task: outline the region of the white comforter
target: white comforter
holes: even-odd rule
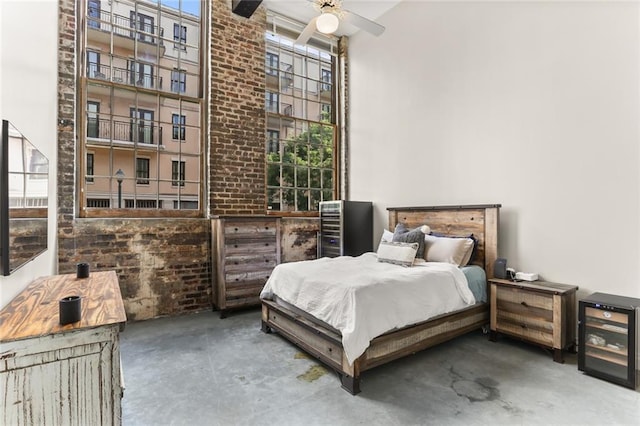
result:
[[[376,253],[366,253],[358,257],[323,258],[315,260],[280,264],[274,270],[259,296],[264,299],[272,299],[274,295],[336,328],[342,333],[342,341],[346,356],[350,364],[366,350],[372,339],[390,330],[423,321],[431,317],[456,310],[475,303],[475,299],[468,286],[466,277],[460,269],[448,263],[424,262],[409,268],[377,261]]]

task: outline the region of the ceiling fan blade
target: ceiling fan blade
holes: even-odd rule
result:
[[[343,9],[343,20],[346,22],[366,31],[376,36],[380,36],[385,30],[385,27],[375,22],[361,16],[352,12]]]
[[[313,17],[309,22],[294,43],[294,44],[305,45],[312,36],[316,30],[316,23],[317,17]]]

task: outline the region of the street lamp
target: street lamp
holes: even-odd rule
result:
[[[125,173],[120,169],[118,169],[118,170],[115,174],[118,184],[118,208],[122,208],[122,186],[123,178],[125,177]]]

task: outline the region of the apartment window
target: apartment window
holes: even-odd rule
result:
[[[273,66],[274,57],[278,58],[280,68],[284,69],[286,64],[286,79],[267,79],[265,92],[266,130],[267,205],[270,211],[302,212],[317,211],[319,202],[336,199],[337,151],[337,128],[335,120],[335,101],[331,91],[332,79],[335,74],[336,58],[332,52],[314,45],[294,45],[294,40],[267,30],[265,70],[267,74]]]
[[[83,110],[78,125],[78,147],[87,166],[81,170],[84,175],[78,182],[79,212],[82,217],[140,217],[136,209],[144,209],[144,217],[200,217],[203,213],[202,155],[204,155],[201,118],[203,114],[204,102],[201,87],[205,73],[201,40],[192,35],[207,33],[206,23],[200,15],[200,2],[175,1],[119,0],[102,1],[102,8],[98,11],[99,2],[87,1],[78,2],[79,20],[85,24],[79,30],[78,38],[81,58],[85,58],[86,66],[79,71],[79,88],[77,102]],[[171,31],[177,21],[180,27],[175,29],[176,43],[186,43],[186,28],[189,32],[189,55],[166,52],[163,31]],[[98,32],[91,23],[99,14],[102,25]],[[180,141],[185,140],[188,134],[190,143],[166,143],[166,139]],[[187,162],[189,166],[188,181],[186,174]],[[189,89],[185,85],[189,74]]]
[[[93,101],[87,101],[87,138],[100,138],[100,123],[99,119],[100,103]]]
[[[94,169],[94,154],[92,153],[87,153],[86,158],[86,182],[90,183],[94,183],[94,179],[93,175],[95,174]]]
[[[87,76],[90,78],[105,78],[105,74],[101,72],[100,61],[100,53],[93,51],[87,51]]]
[[[267,132],[267,153],[275,153],[279,151],[279,145],[280,131],[278,130],[268,129]]]
[[[100,29],[100,12],[101,6],[99,0],[88,0],[87,6],[88,10],[88,19],[87,23],[88,27],[93,28]]]
[[[162,208],[162,200],[158,201],[156,200],[136,199],[138,200],[130,199],[125,199],[125,208],[149,209],[153,209]]]
[[[150,35],[155,33],[154,28],[154,18],[152,17],[132,10],[130,13],[130,28],[137,30],[131,36],[141,41],[150,43],[154,43],[154,37]]]
[[[266,66],[265,71],[267,75],[272,75],[276,76],[278,75],[279,63],[279,56],[276,54],[269,52],[267,52],[266,57]]]
[[[184,115],[176,114],[172,114],[172,124],[173,122],[172,131],[172,139],[184,141],[185,139],[185,130],[186,118]]]
[[[184,93],[186,90],[186,71],[177,69],[174,69],[171,74],[171,91],[173,92]]]
[[[184,180],[185,180],[185,161],[172,161],[172,186],[184,186],[185,184]]]
[[[187,27],[183,25],[177,24],[179,23],[174,23],[173,32],[174,48],[179,48],[186,51],[187,33]]]
[[[331,70],[323,69],[322,70],[321,80],[322,80],[321,90],[326,91],[331,91],[332,75],[332,74]]]
[[[153,65],[145,63],[133,61],[130,61],[129,66],[130,73],[129,74],[130,84],[135,85],[146,88],[154,88],[154,69]]]
[[[278,93],[271,92],[266,90],[265,94],[266,100],[266,106],[265,104],[266,111],[271,112],[278,112],[278,100],[279,96]]]
[[[154,143],[154,111],[152,110],[134,108],[130,108],[130,115],[131,119],[130,124],[130,133],[129,140],[133,142],[152,144]]]
[[[147,158],[136,158],[136,175],[137,179],[136,183],[140,185],[149,185],[149,168],[150,160]]]

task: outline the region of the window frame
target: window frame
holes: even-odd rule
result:
[[[337,39],[329,43],[329,50],[312,38],[307,46],[296,45],[292,39],[284,43],[278,38],[289,39],[294,32],[284,31],[280,33],[270,25],[266,32],[266,51],[273,54],[278,53],[280,68],[287,62],[291,62],[287,69],[278,71],[287,73],[287,79],[269,77],[268,68],[271,61],[265,55],[265,72],[267,79],[265,90],[265,112],[266,116],[265,149],[266,188],[265,207],[267,214],[279,216],[317,216],[319,201],[335,200],[340,198],[340,176],[342,164],[340,145],[341,128],[338,110],[344,106],[339,100],[336,82],[342,66],[337,54]],[[282,133],[279,142],[279,153],[270,158],[271,138],[269,130],[275,130],[287,120],[296,130],[291,134]],[[293,144],[296,154],[299,147],[307,150],[303,157],[293,156],[295,163],[286,163],[285,158],[287,144]],[[322,152],[321,157],[329,154],[329,168],[323,160],[311,162],[315,151]],[[330,129],[328,140],[325,130],[321,130],[321,136],[313,136],[314,129]],[[315,113],[308,110],[309,100],[317,104]],[[324,104],[331,102],[328,117],[326,117]],[[297,96],[292,93],[297,90],[309,94]],[[320,137],[321,144],[315,145],[316,137]],[[316,67],[316,71],[311,70],[312,65]],[[305,112],[300,116],[301,107]],[[274,104],[278,99],[277,110]],[[298,181],[300,171],[302,180]],[[299,65],[301,59],[305,65]],[[318,56],[313,56],[314,49]]]
[[[79,65],[76,69],[79,87],[75,105],[86,105],[86,100],[100,97],[105,107],[101,114],[105,133],[102,140],[87,140],[87,108],[76,108],[79,133],[77,155],[77,195],[76,214],[83,218],[99,217],[110,218],[159,217],[178,217],[201,218],[206,214],[206,165],[205,132],[207,71],[211,64],[203,60],[204,54],[191,59],[184,56],[170,59],[178,72],[178,84],[184,90],[174,93],[160,87],[160,75],[156,76],[156,68],[162,64],[162,57],[155,57],[148,62],[153,68],[154,88],[137,87],[129,84],[129,78],[107,78],[96,81],[89,81],[86,52],[98,49],[105,65],[121,71],[123,77],[130,72],[129,61],[135,61],[135,57],[100,45],[95,27],[87,25],[88,1],[79,2],[79,12],[84,24],[78,28],[78,46]],[[159,11],[157,21],[151,15],[163,7],[159,1],[150,14],[101,10],[102,22],[109,22],[116,18],[128,19],[115,14],[130,15],[134,22],[124,27],[111,26],[100,29],[114,37],[124,37],[132,40],[134,52],[139,52],[136,44],[146,52],[151,52],[149,43],[161,43],[162,30],[171,28],[171,16]],[[166,130],[164,139],[169,139],[171,110],[163,105],[166,100],[182,111],[183,105],[187,107],[186,120],[193,121],[194,132],[186,132],[185,139],[193,149],[162,147],[162,129]],[[191,189],[170,189],[168,195],[161,187],[171,188],[166,162],[171,154],[198,166],[198,173],[183,182],[180,188],[186,186]],[[127,174],[121,185],[129,185],[128,193],[122,193],[123,199],[146,200],[149,195],[158,202],[157,208],[118,208],[118,200],[114,196],[117,186],[114,174],[120,164],[125,164],[122,168]],[[155,117],[147,123],[149,131],[153,130],[146,141],[130,142],[132,121],[138,123],[145,120],[131,117],[130,108],[136,106],[141,110],[152,105],[159,105],[152,108]],[[151,192],[136,192],[136,174],[137,158],[146,151],[153,151],[148,169],[156,177],[150,178]],[[194,50],[204,50],[207,45],[206,37],[209,29],[208,8],[201,8],[198,17],[185,19],[187,26],[197,26],[199,38],[192,41]],[[86,154],[95,149],[94,159],[94,183],[86,181]],[[189,210],[173,210],[171,201],[190,202]],[[129,100],[129,106],[116,111],[109,102]],[[126,149],[125,163],[116,163],[114,155]],[[96,96],[98,86],[106,88],[107,95]],[[186,75],[189,73],[191,92],[186,93]],[[98,189],[98,183],[106,185],[104,190]],[[124,61],[121,66],[116,60]]]
[[[141,185],[150,186],[150,157],[136,157],[136,185]],[[140,176],[140,171],[146,172],[144,176]],[[146,171],[144,167],[140,167],[141,164],[146,164]]]
[[[182,114],[172,113],[172,140],[175,141],[186,142],[186,116]],[[178,118],[178,122],[176,122],[175,118]]]
[[[172,179],[171,186],[185,186],[186,166],[186,161],[180,160],[172,160]],[[174,166],[178,165],[178,167]]]

